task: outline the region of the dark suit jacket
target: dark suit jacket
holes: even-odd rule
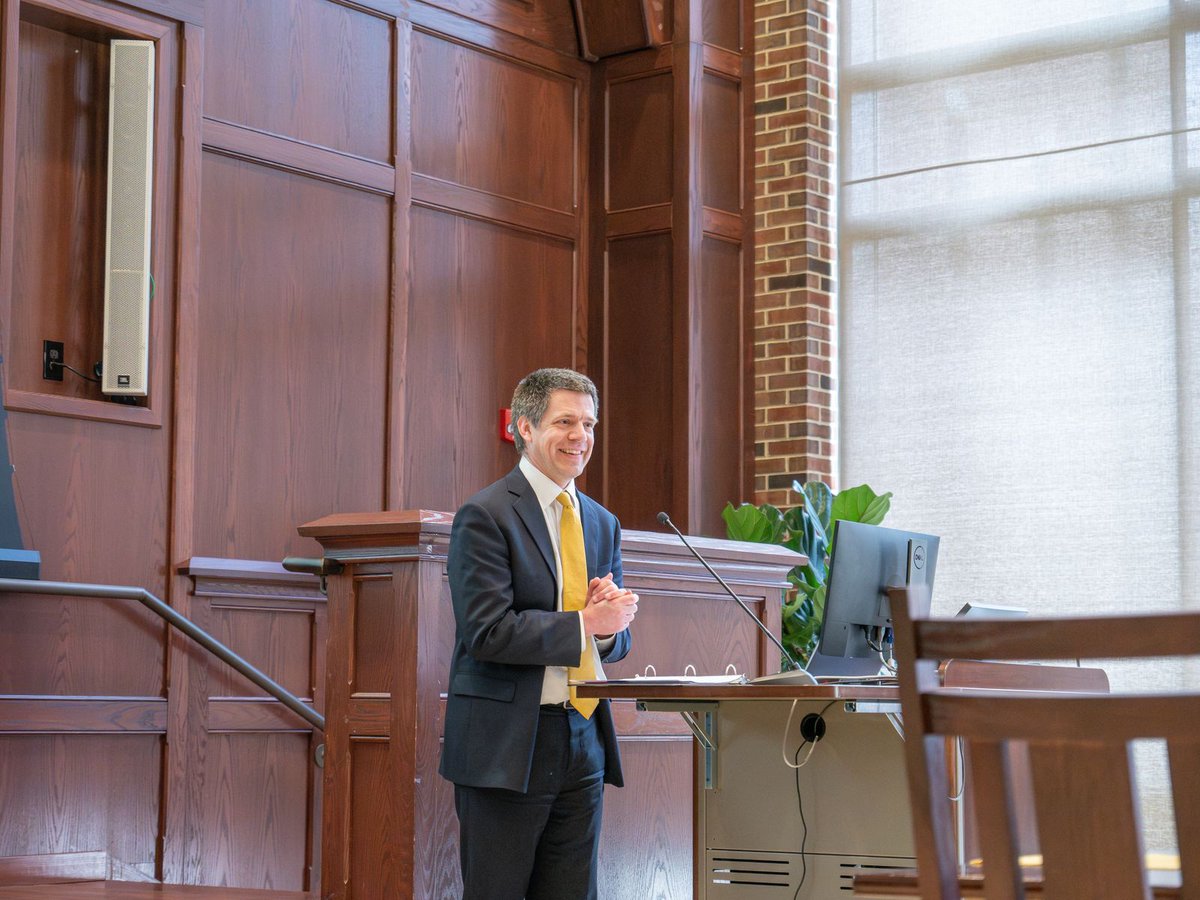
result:
[[[440,774],[456,784],[526,791],[528,786],[545,667],[578,665],[581,633],[578,615],[557,611],[556,560],[544,516],[532,487],[518,468],[469,499],[455,514],[448,557],[449,578],[457,629],[451,666]],[[589,578],[613,573],[615,582],[621,584],[620,527],[614,515],[579,492],[579,502]],[[623,784],[609,701],[601,701],[594,714],[606,749],[606,783]],[[630,650],[629,630],[619,633],[603,661],[618,661]]]

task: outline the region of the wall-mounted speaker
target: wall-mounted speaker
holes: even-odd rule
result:
[[[149,41],[113,40],[110,45],[110,89],[102,389],[106,395],[147,396],[148,390],[150,300],[151,294],[150,255],[151,251],[154,82],[154,43]]]

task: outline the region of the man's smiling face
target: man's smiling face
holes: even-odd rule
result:
[[[526,457],[543,473],[561,487],[582,473],[591,456],[594,440],[594,429],[597,422],[593,400],[589,394],[560,389],[551,393],[545,415],[541,423],[535,425],[525,416],[518,420],[517,427],[526,443]]]

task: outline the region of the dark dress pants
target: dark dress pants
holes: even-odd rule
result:
[[[588,721],[572,708],[541,707],[528,792],[523,793],[501,789],[455,785],[456,809],[460,824],[460,852],[465,900],[597,900],[596,876],[604,784],[605,754],[594,717]]]

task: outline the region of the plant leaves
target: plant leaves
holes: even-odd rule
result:
[[[797,490],[806,498],[806,506],[821,524],[823,530],[828,534],[831,518],[834,495],[828,485],[820,481],[812,481],[800,486],[799,482],[793,482],[793,490]]]
[[[808,503],[806,495],[801,494],[805,499],[805,504],[788,510],[783,514],[784,522],[790,534],[784,545],[808,557],[812,574],[806,578],[812,584],[823,582],[826,576],[826,558],[828,551],[828,540],[824,528]]]
[[[736,508],[728,502],[722,512],[722,516],[726,524],[728,537],[734,540],[762,543],[779,543],[784,531],[783,514],[775,507],[769,504],[758,506],[751,504],[743,504]]]
[[[890,508],[890,504],[892,493],[888,492],[875,498],[863,512],[860,521],[866,524],[877,525],[882,522]]]
[[[837,522],[842,519],[878,525],[889,512],[892,493],[877,495],[866,483],[834,494],[822,481],[804,483],[794,482],[793,487],[802,500],[798,505],[781,511],[770,504],[734,506],[728,502],[722,513],[730,539],[782,545],[805,555],[809,561],[806,565],[793,567],[786,576],[792,587],[782,606],[782,643],[797,661],[807,661],[816,647],[825,607],[829,552]]]
[[[832,509],[832,520],[843,520],[873,524],[878,524],[883,518],[890,507],[891,492],[881,496],[875,493],[869,485],[863,484],[839,492],[833,500]]]

